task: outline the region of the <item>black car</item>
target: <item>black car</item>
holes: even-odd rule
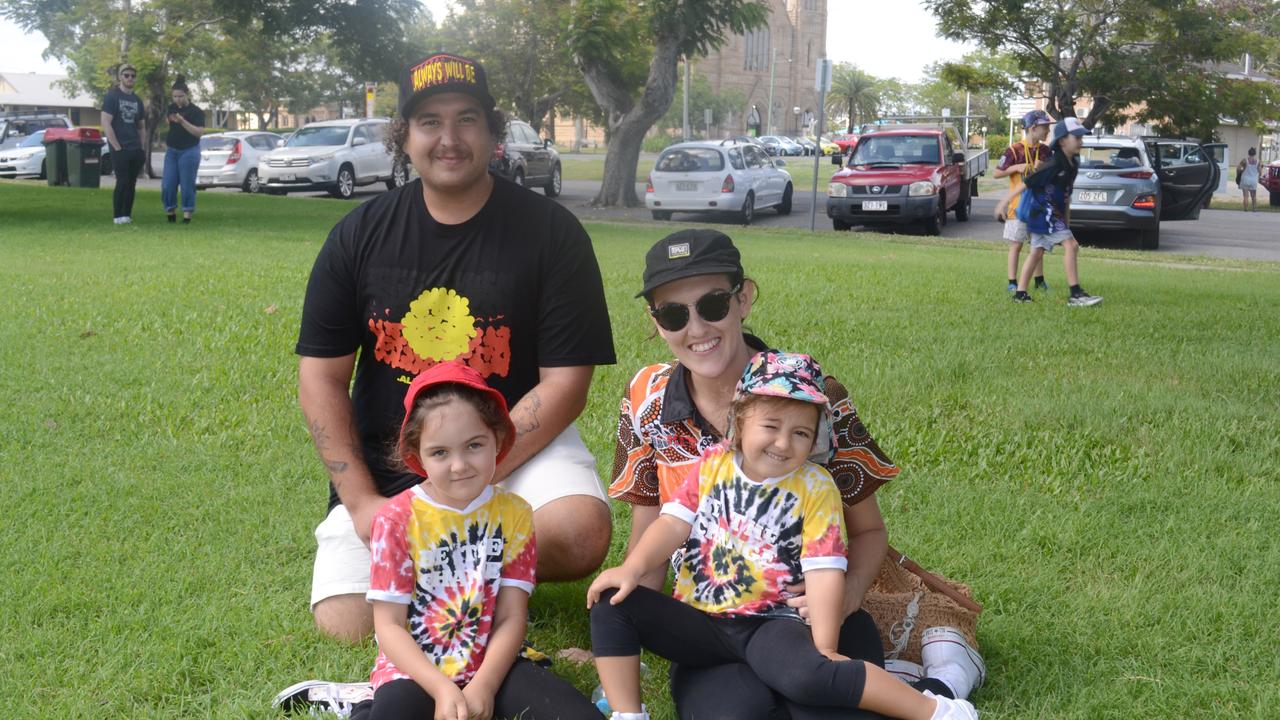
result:
[[[542,140],[529,124],[518,120],[511,120],[508,124],[504,139],[498,146],[490,163],[490,170],[520,185],[531,187],[541,187],[549,198],[561,194],[562,172],[560,157],[550,140]]]

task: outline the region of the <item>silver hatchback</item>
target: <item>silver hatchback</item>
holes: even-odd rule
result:
[[[784,160],[770,158],[758,145],[727,140],[682,143],[670,146],[660,154],[647,180],[645,202],[655,220],[669,220],[674,212],[734,212],[739,222],[749,225],[758,209],[773,207],[781,215],[788,215],[792,210],[793,186],[790,174],[783,168]]]

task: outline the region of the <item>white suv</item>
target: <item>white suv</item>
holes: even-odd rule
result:
[[[292,191],[324,189],[336,197],[346,199],[353,197],[356,186],[385,182],[388,190],[403,185],[408,179],[407,168],[393,168],[393,157],[383,144],[390,124],[386,118],[333,120],[308,124],[293,134],[284,146],[263,155],[258,163],[258,177],[264,192],[282,194]]]

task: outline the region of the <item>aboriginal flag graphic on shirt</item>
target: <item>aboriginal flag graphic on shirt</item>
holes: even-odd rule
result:
[[[799,617],[785,602],[791,596],[785,587],[802,581],[804,572],[820,569],[847,569],[846,542],[840,495],[828,471],[810,462],[786,476],[756,483],[742,474],[733,451],[722,444],[708,451],[672,500],[663,506],[662,511],[692,524],[689,540],[677,554],[674,597],[709,614],[724,616],[749,615]]]
[[[502,586],[516,587],[531,593],[535,583],[536,553],[532,533],[532,509],[523,499],[500,489],[489,487],[467,508],[460,511],[435,503],[419,484],[392,498],[375,516],[371,534],[371,581],[367,599],[408,605],[407,629],[425,655],[441,672],[462,688],[471,680],[483,660],[495,614],[497,595]],[[394,679],[408,678],[380,651],[370,678],[374,689]]]

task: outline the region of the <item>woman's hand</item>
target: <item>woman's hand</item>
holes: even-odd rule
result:
[[[495,692],[481,683],[472,682],[462,691],[471,720],[489,720],[493,717]]]
[[[435,693],[431,693],[435,704],[434,720],[468,720],[469,711],[466,697],[463,691],[451,682],[437,689]]]
[[[635,571],[625,563],[623,565],[606,570],[596,577],[589,587],[587,593],[587,608],[589,609],[599,600],[602,593],[611,588],[617,588],[617,592],[612,598],[610,603],[615,605],[623,601],[639,584],[642,574]]]

